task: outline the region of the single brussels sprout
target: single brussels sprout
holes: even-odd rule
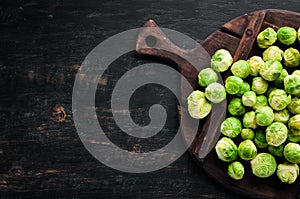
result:
[[[300,141],[300,135],[293,135],[291,131],[289,129],[288,134],[288,141],[290,142],[299,143]]]
[[[293,97],[291,100],[291,102],[287,107],[289,111],[293,114],[300,114],[300,99],[297,97]]]
[[[288,76],[284,78],[284,88],[287,93],[293,95],[300,97],[300,76],[298,75],[288,75]]]
[[[284,143],[287,139],[288,135],[288,130],[284,123],[278,122],[274,122],[266,128],[266,138],[267,142],[269,145],[277,147]]]
[[[203,69],[199,72],[198,77],[198,82],[200,86],[205,87],[212,83],[217,82],[218,78],[217,74],[213,69],[209,68],[204,68],[206,69]]]
[[[188,111],[191,117],[195,118],[196,119],[201,119],[207,116],[210,112],[212,108],[212,106],[210,102],[205,98],[205,93],[197,90],[198,91],[194,91],[188,96],[187,100],[188,106]]]
[[[258,46],[261,48],[268,48],[268,47],[273,45],[277,39],[277,34],[275,30],[273,28],[269,27],[267,28],[258,34],[257,39]]]
[[[228,175],[233,178],[233,179],[238,180],[242,179],[244,174],[244,167],[240,162],[236,161],[235,161],[231,163],[230,163],[228,167]]]
[[[261,57],[257,56],[252,56],[251,58],[246,61],[249,63],[250,67],[250,75],[255,76],[257,76],[259,73],[261,67],[264,63],[263,59]]]
[[[277,122],[287,123],[288,122],[290,117],[290,112],[286,109],[284,109],[280,111],[275,111],[274,114],[274,121]]]
[[[274,89],[270,94],[268,100],[269,104],[274,110],[279,111],[285,109],[291,102],[291,96],[286,93],[283,89]]]
[[[294,70],[292,74],[293,75],[299,75],[300,77],[300,70]]]
[[[258,97],[257,95],[255,106],[254,104],[253,109],[255,109],[255,110],[259,108],[259,107],[268,106],[268,102],[267,97],[263,95],[259,95]]]
[[[263,60],[266,61],[275,60],[280,62],[281,61],[282,61],[284,54],[284,53],[279,47],[275,46],[272,46],[268,48],[263,52]]]
[[[253,130],[251,129],[247,129],[249,128],[245,129],[245,128],[241,130],[241,138],[244,140],[250,140],[254,139],[255,134]]]
[[[275,159],[271,154],[267,153],[260,153],[249,163],[251,163],[252,173],[256,176],[262,178],[270,177],[270,176],[274,174],[277,168],[277,164]]]
[[[252,91],[256,92],[256,94],[262,94],[266,92],[268,88],[268,82],[261,77],[254,77],[252,81]]]
[[[242,129],[242,125],[239,119],[238,119],[234,117],[229,117],[225,119],[221,124],[220,130],[222,134],[230,138],[234,138],[238,136],[240,133]]]
[[[300,164],[300,145],[297,143],[288,143],[284,148],[284,156],[286,159],[287,160],[292,163],[296,164]]]
[[[290,184],[294,183],[299,175],[299,168],[297,164],[285,163],[283,164],[279,164],[277,168],[277,172],[276,172],[279,179],[284,183]]]
[[[295,29],[291,27],[285,26],[280,28],[279,28],[277,32],[277,35],[278,39],[282,44],[289,45],[293,44],[295,42],[297,38],[297,33]]]
[[[299,65],[300,61],[300,55],[298,50],[294,48],[291,47],[291,48],[286,49],[284,53],[284,65],[287,67],[297,67]]]
[[[266,106],[258,108],[255,112],[256,123],[261,126],[267,126],[271,124],[274,120],[274,113],[272,109],[268,106]]]
[[[212,83],[208,85],[205,90],[205,95],[207,99],[214,103],[219,103],[226,99],[226,92],[224,86],[219,83]]]
[[[225,137],[222,137],[217,143],[215,147],[215,150],[219,159],[226,162],[230,162],[234,161],[237,157],[238,156],[237,147],[233,141],[229,138]]]
[[[210,65],[211,63],[211,68],[218,72],[222,72],[226,71],[233,62],[233,59],[230,53],[230,52],[225,49],[218,49],[213,55],[211,59]]]
[[[231,71],[233,74],[233,75],[241,78],[245,78],[249,75],[251,70],[250,67],[249,63],[247,61],[243,60],[238,60],[237,62],[233,63],[233,65],[231,67]]]
[[[269,153],[270,153],[274,156],[282,157],[283,155],[284,146],[286,145],[283,144],[277,147],[273,146],[268,146],[268,149]]]
[[[254,142],[257,147],[257,148],[264,149],[262,148],[266,148],[268,147],[268,143],[267,143],[265,134],[263,129],[260,129],[256,131],[254,139]]]
[[[285,77],[289,75],[286,69],[283,69],[281,73],[278,78],[273,81],[275,82],[273,82],[275,86],[279,87],[283,86],[284,80]]]
[[[250,91],[250,85],[246,82],[245,81],[242,85],[242,88],[241,89],[236,95],[240,97],[246,92]]]
[[[240,77],[232,76],[228,76],[230,77],[226,78],[225,83],[225,88],[227,93],[232,95],[236,94],[240,92],[244,89],[244,82]]]
[[[247,161],[250,160],[252,160],[257,154],[257,149],[255,145],[252,140],[245,140],[241,142],[238,147],[238,153],[240,158]]]
[[[300,114],[296,114],[298,115],[295,115],[289,119],[288,123],[288,127],[292,134],[296,136],[299,135],[300,135]]]
[[[240,98],[232,98],[229,103],[228,106],[228,111],[231,115],[235,116],[239,116],[244,114],[246,112],[246,108],[243,106],[242,101]]]
[[[268,60],[270,61],[266,61],[262,67],[261,66],[260,72],[259,72],[262,78],[268,81],[273,81],[279,77],[283,69],[282,64],[281,65],[280,61],[272,60]]]
[[[242,102],[244,106],[247,106],[251,107],[255,105],[256,103],[256,93],[253,91],[247,91],[249,92],[245,92],[242,97]]]
[[[254,111],[250,111],[250,112],[245,113],[243,117],[243,126],[246,128],[256,129],[258,126],[258,125],[256,121],[256,115]]]

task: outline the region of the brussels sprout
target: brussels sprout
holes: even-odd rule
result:
[[[260,129],[256,131],[254,139],[254,142],[257,147],[263,149],[261,148],[265,148],[268,147],[268,143],[267,143],[265,134],[263,129]]]
[[[297,97],[293,97],[291,100],[291,102],[287,107],[289,111],[293,114],[300,114],[300,99]]]
[[[268,146],[268,150],[270,154],[271,153],[272,155],[280,157],[283,156],[283,152],[284,148],[285,145],[283,144],[277,147],[273,146]]]
[[[294,48],[289,48],[285,50],[284,55],[284,65],[287,67],[297,67],[299,65],[300,59],[300,55],[298,50]]]
[[[297,164],[283,163],[285,164],[279,164],[277,168],[277,172],[276,172],[279,179],[284,183],[290,184],[294,183],[299,175],[299,168]]]
[[[250,91],[250,86],[247,82],[243,82],[241,89],[236,95],[240,97],[246,92]]]
[[[300,70],[294,70],[292,74],[293,75],[299,75],[300,77]]]
[[[300,141],[300,135],[293,135],[291,131],[289,129],[288,134],[288,141],[296,143],[299,143]]]
[[[212,106],[210,102],[205,98],[205,93],[197,90],[198,91],[194,91],[188,96],[187,100],[188,106],[188,111],[191,117],[195,118],[196,119],[201,119],[207,116],[210,112],[212,108]]]
[[[274,89],[270,94],[268,100],[269,104],[273,109],[278,111],[281,110],[285,109],[291,102],[291,96],[287,94],[284,90],[280,89]]]
[[[236,161],[235,161],[231,163],[230,163],[228,167],[228,175],[233,178],[233,179],[238,180],[242,179],[244,174],[244,167],[240,162]]]
[[[300,76],[298,75],[288,75],[288,76],[284,78],[284,88],[287,93],[290,94],[294,95],[299,97],[300,95]]]
[[[298,114],[294,116],[289,119],[288,123],[288,127],[292,134],[296,136],[299,135],[300,135],[300,114]]]
[[[268,144],[272,146],[278,147],[279,146],[285,142],[288,136],[288,130],[286,126],[283,123],[279,122],[274,122],[266,128],[266,139]]]
[[[258,125],[256,121],[256,115],[254,111],[250,111],[250,112],[245,113],[243,117],[243,126],[246,128],[256,129],[258,126]]]
[[[272,109],[268,106],[266,106],[258,108],[255,112],[256,116],[255,115],[256,121],[256,123],[261,126],[267,126],[271,124],[273,122],[274,118],[274,113]]]
[[[277,34],[275,30],[273,28],[269,27],[267,28],[258,34],[257,38],[257,42],[260,48],[266,48],[273,45],[277,39]]]
[[[277,32],[277,36],[279,41],[284,44],[286,45],[290,45],[294,43],[296,41],[297,37],[297,33],[295,29],[291,27],[285,26],[280,28],[279,28]]]
[[[268,102],[267,97],[263,95],[259,95],[258,97],[257,95],[255,106],[254,104],[253,109],[255,109],[255,110],[259,108],[259,107],[268,106]]]
[[[239,119],[238,119],[234,117],[229,117],[223,121],[220,128],[221,133],[226,136],[230,138],[234,138],[238,136],[240,133],[242,129],[242,125]]]
[[[222,72],[226,71],[233,62],[233,59],[230,53],[230,52],[225,49],[218,49],[213,55],[211,59],[210,65],[211,63],[211,68],[218,72]]]
[[[205,95],[207,99],[214,103],[219,103],[226,99],[226,92],[224,86],[218,83],[212,83],[208,85],[205,90]]]
[[[226,78],[225,82],[225,86],[226,92],[232,95],[236,94],[242,91],[243,91],[244,87],[244,82],[240,77],[232,76],[228,76],[230,77]]]
[[[266,61],[275,60],[280,62],[283,59],[284,53],[279,47],[275,46],[272,46],[268,48],[263,52],[263,60]]]
[[[268,82],[261,77],[254,77],[252,81],[252,89],[255,93],[256,91],[256,94],[262,94],[266,92],[268,88]]]
[[[285,77],[289,75],[286,69],[283,69],[281,73],[278,78],[273,81],[275,82],[273,82],[275,86],[279,87],[283,86],[284,80]]]
[[[246,108],[243,106],[242,101],[240,98],[232,98],[229,103],[228,106],[228,111],[231,115],[236,116],[242,115],[246,112]]]
[[[198,77],[198,82],[200,86],[205,87],[212,83],[217,82],[218,78],[217,74],[213,69],[209,68],[204,68],[206,69],[203,69],[199,72]]]
[[[241,138],[244,140],[250,140],[254,139],[255,134],[253,130],[251,129],[245,129],[245,128],[241,130]]]
[[[247,60],[248,64],[249,62],[250,68],[250,75],[255,76],[257,76],[261,67],[264,63],[263,59],[261,57],[257,56],[254,56]]]
[[[287,160],[292,163],[296,164],[300,164],[300,145],[296,143],[288,143],[284,148],[284,156],[286,159]]]
[[[253,159],[257,154],[257,149],[255,145],[252,140],[245,140],[241,142],[238,147],[238,153],[240,158],[247,161]]]
[[[273,81],[279,77],[283,69],[282,65],[279,61],[273,60],[269,60],[264,63],[259,72],[262,78],[268,81]]]
[[[248,62],[244,60],[240,60],[236,62],[231,66],[231,71],[233,74],[233,75],[241,78],[245,78],[249,75],[251,70],[250,71],[250,66]]]
[[[271,154],[267,153],[260,153],[249,163],[251,163],[252,173],[256,176],[262,178],[264,178],[269,177],[275,173],[277,166],[276,160],[275,159]]]
[[[280,111],[275,111],[274,114],[274,121],[277,122],[287,123],[288,122],[290,117],[290,112],[286,109],[284,109]]]
[[[237,147],[233,141],[229,138],[225,137],[222,137],[217,143],[215,147],[215,150],[219,159],[226,162],[230,162],[234,161],[237,157],[238,156]]]
[[[256,93],[253,91],[248,91],[244,93],[242,97],[242,102],[244,106],[248,106],[251,107],[255,105],[256,103]]]

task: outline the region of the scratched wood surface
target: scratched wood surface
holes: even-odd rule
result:
[[[147,174],[128,174],[108,168],[93,158],[82,145],[73,125],[71,107],[71,96],[75,75],[85,56],[100,42],[119,32],[139,27],[150,18],[156,19],[160,26],[179,31],[197,40],[203,40],[223,24],[240,15],[264,8],[278,8],[296,11],[300,8],[300,2],[295,0],[254,2],[250,1],[202,1],[191,0],[174,2],[157,0],[147,1],[132,1],[126,2],[118,0],[113,1],[53,0],[46,1],[32,0],[0,0],[0,150],[0,197],[9,197],[24,196],[29,198],[48,195],[52,197],[151,198],[240,198],[240,196],[229,191],[213,181],[197,166],[188,153],[166,168]],[[163,146],[171,140],[178,127],[177,118],[177,99],[166,89],[152,85],[146,86],[135,93],[131,109],[133,119],[141,125],[148,124],[147,110],[152,104],[161,103],[168,109],[168,119],[163,131],[157,136],[148,142],[123,135],[114,123],[110,109],[110,95],[115,84],[122,74],[140,64],[158,61],[145,59],[132,52],[121,58],[110,67],[99,87],[97,95],[103,97],[96,101],[99,121],[110,139],[121,148],[131,151],[145,151]],[[173,67],[173,63],[163,62]],[[144,96],[146,91],[151,98]]]

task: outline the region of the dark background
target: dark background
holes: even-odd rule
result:
[[[101,42],[113,35],[129,29],[141,27],[149,18],[153,18],[160,26],[181,32],[199,41],[204,39],[223,24],[236,17],[256,10],[274,8],[298,11],[300,4],[299,0],[287,1],[252,1],[248,0],[238,1],[206,1],[202,0],[170,1],[154,0],[150,1],[92,0],[0,0],[0,154],[0,197],[38,197],[43,196],[58,197],[139,198],[240,198],[241,196],[226,190],[210,179],[206,175],[196,164],[188,153],[167,167],[155,172],[143,174],[130,174],[117,171],[105,166],[92,157],[83,146],[76,132],[72,119],[72,110],[71,106],[72,88],[77,70],[87,54]],[[178,128],[176,108],[177,100],[170,91],[160,86],[148,85],[141,88],[134,94],[131,109],[133,120],[142,125],[146,125],[149,121],[147,114],[148,107],[156,103],[164,105],[168,111],[168,120],[162,132],[149,142],[132,138],[122,134],[112,119],[110,109],[110,95],[114,85],[120,76],[132,68],[141,64],[151,62],[160,62],[138,56],[133,52],[120,58],[106,71],[107,82],[103,82],[96,93],[103,97],[96,102],[99,121],[109,138],[121,148],[131,151],[145,151],[163,146],[171,140]],[[54,110],[63,107],[67,115],[66,120],[59,121],[63,114]],[[172,63],[164,63],[173,67]]]

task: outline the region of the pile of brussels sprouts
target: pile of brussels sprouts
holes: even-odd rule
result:
[[[258,34],[257,39],[258,46],[263,49],[262,56],[253,56],[246,60],[239,60],[233,63],[232,55],[225,49],[220,49],[215,52],[211,59],[211,67],[201,70],[198,75],[199,85],[203,87],[203,91],[198,90],[191,93],[188,98],[188,110],[192,118],[200,119],[206,117],[211,111],[213,103],[221,103],[227,96],[228,101],[227,112],[228,110],[227,118],[221,123],[220,130],[222,135],[216,145],[215,150],[218,158],[228,164],[228,175],[234,179],[239,180],[243,178],[245,172],[245,168],[251,168],[253,174],[258,177],[263,178],[269,177],[276,173],[279,179],[284,183],[293,184],[299,175],[300,152],[300,52],[296,49],[299,45],[300,39],[300,27],[297,32],[293,27],[280,27],[277,32],[271,27],[267,28]],[[226,78],[224,86],[218,82],[218,77],[216,72],[224,72],[230,68],[232,74]]]

